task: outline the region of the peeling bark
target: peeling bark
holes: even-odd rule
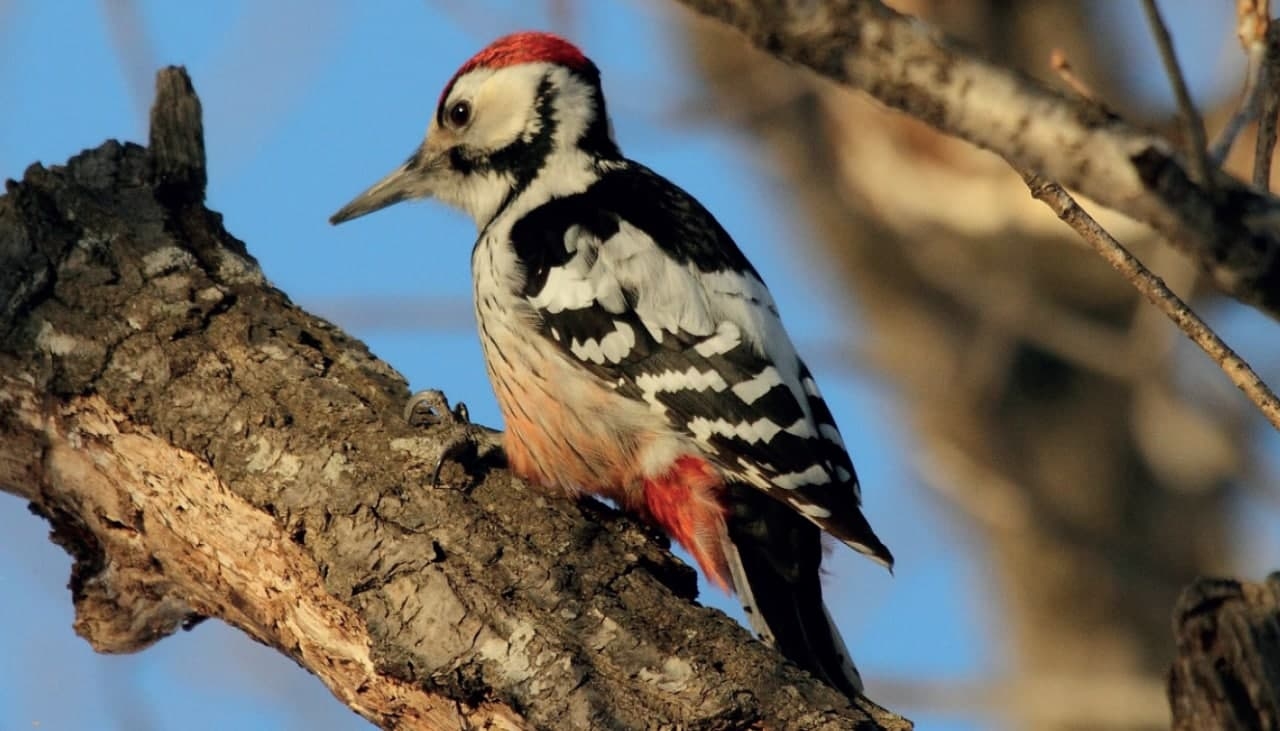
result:
[[[406,728],[461,728],[469,724],[506,730],[528,727],[507,704],[483,701],[471,706],[456,704],[375,669],[366,620],[328,591],[318,563],[267,514],[232,492],[205,462],[134,423],[98,396],[73,397],[52,408],[32,386],[7,379],[0,387],[0,402],[9,414],[0,480],[27,500],[53,527],[52,539],[76,558],[70,585],[76,606],[75,631],[101,653],[133,653],[207,616],[215,616],[246,631],[257,640],[285,650],[318,677],[349,707],[384,726]],[[6,441],[17,432],[23,437],[21,445]]]
[[[425,487],[450,426],[414,431],[398,415],[408,393],[403,379],[356,340],[298,308],[265,281],[252,257],[203,204],[205,171],[197,102],[184,71],[169,68],[159,77],[150,148],[110,142],[49,170],[35,164],[0,200],[0,489],[24,497],[53,524],[53,538],[76,558],[71,583],[79,633],[102,652],[134,652],[205,616],[221,618],[314,672],[346,705],[383,728],[702,728],[907,729],[911,724],[863,698],[851,701],[792,666],[722,614],[695,604],[695,575],[637,524],[605,507],[538,494],[491,464],[448,465],[440,489]]]

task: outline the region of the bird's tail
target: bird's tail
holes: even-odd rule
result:
[[[809,520],[758,489],[738,484],[728,484],[725,552],[734,586],[754,630],[792,662],[851,697],[862,692],[862,681],[846,647],[823,602],[819,569],[822,556],[821,530]]]

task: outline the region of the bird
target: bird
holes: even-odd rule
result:
[[[836,422],[810,371],[795,349],[764,280],[720,223],[690,193],[622,153],[613,134],[598,67],[573,43],[549,32],[523,31],[499,37],[460,66],[442,89],[424,139],[406,161],[330,217],[335,225],[407,200],[431,198],[470,214],[478,231],[471,258],[475,314],[486,367],[505,425],[500,442],[512,473],[539,488],[607,499],[663,530],[688,551],[710,583],[738,596],[754,632],[792,662],[851,697],[863,691],[861,678],[822,597],[823,531],[892,570],[893,557],[862,514],[859,482]]]

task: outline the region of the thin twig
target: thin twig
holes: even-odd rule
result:
[[[1269,0],[1237,0],[1237,34],[1247,59],[1245,86],[1239,108],[1227,122],[1216,141],[1211,145],[1209,154],[1212,164],[1219,166],[1223,165],[1238,136],[1249,123],[1256,119],[1261,103],[1261,91],[1268,86],[1263,80],[1266,69],[1267,32],[1270,26],[1269,11]]]
[[[1076,74],[1065,53],[1062,49],[1056,48],[1051,51],[1050,60],[1050,66],[1057,73],[1061,80],[1079,96],[1084,99],[1091,100],[1096,100],[1096,96],[1091,87]]]
[[[1277,117],[1280,113],[1280,23],[1271,23],[1266,32],[1264,57],[1260,68],[1259,93],[1261,100],[1260,118],[1258,128],[1253,171],[1253,184],[1265,190],[1269,190],[1273,154],[1277,140]]]
[[[1254,48],[1249,48],[1247,56],[1248,62],[1245,87],[1239,107],[1223,128],[1218,138],[1211,146],[1209,156],[1212,164],[1219,166],[1224,164],[1238,136],[1248,124],[1257,118],[1261,104],[1262,91],[1267,85],[1263,80],[1265,73],[1265,45]]]
[[[1253,402],[1276,429],[1280,431],[1280,400],[1250,366],[1241,358],[1158,277],[1149,270],[1106,231],[1057,183],[1028,172],[1021,172],[1034,198],[1044,202],[1065,222],[1070,226],[1115,269],[1128,279],[1141,294],[1165,314],[1224,371],[1230,380]]]
[[[1277,226],[1276,199],[1215,170],[1214,191],[1191,181],[1185,158],[1169,154],[1167,141],[1115,116],[1098,113],[1088,105],[948,43],[941,31],[918,19],[888,11],[882,0],[844,0],[824,3],[747,0],[675,0],[681,5],[740,30],[755,46],[780,59],[808,69],[842,86],[860,91],[947,134],[993,152],[1020,168],[1035,169],[1103,205],[1151,226],[1170,243],[1196,258],[1214,285],[1271,316],[1280,318],[1280,288],[1272,285],[1280,274],[1280,230]],[[826,8],[819,23],[814,8]]]
[[[1208,189],[1213,188],[1207,151],[1207,141],[1203,120],[1194,106],[1183,74],[1178,63],[1169,31],[1161,16],[1155,0],[1143,0],[1143,5],[1166,72],[1175,95],[1187,136],[1188,155],[1194,179]]]

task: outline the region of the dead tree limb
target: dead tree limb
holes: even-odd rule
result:
[[[1280,201],[1215,169],[1207,185],[1198,185],[1167,141],[1135,127],[1087,101],[1070,98],[1012,70],[993,64],[958,46],[921,21],[896,13],[877,0],[823,0],[802,3],[779,0],[678,0],[681,4],[736,28],[766,52],[869,95],[940,130],[1002,156],[1016,169],[1036,172],[1151,227],[1196,260],[1224,292],[1280,319]]]
[[[852,702],[788,664],[724,615],[694,604],[695,576],[636,524],[601,506],[539,495],[491,464],[445,470],[452,489],[428,489],[430,471],[451,426],[414,431],[398,415],[408,393],[403,379],[348,335],[303,311],[267,283],[244,245],[223,229],[220,216],[203,206],[205,170],[197,101],[183,70],[161,72],[149,148],[109,142],[48,170],[36,164],[0,198],[0,489],[23,497],[53,525],[53,538],[76,558],[71,579],[77,631],[102,652],[134,652],[205,616],[224,620],[310,669],[349,707],[384,728],[704,728],[907,729],[911,724],[864,699]]]

